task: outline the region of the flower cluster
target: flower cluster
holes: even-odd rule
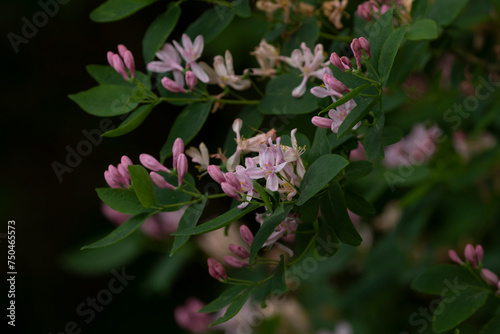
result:
[[[134,58],[131,52],[124,45],[120,44],[118,47],[118,54],[113,53],[112,51],[108,51],[107,56],[108,62],[117,72],[123,76],[124,80],[129,80],[129,77],[125,68],[126,67],[132,78],[135,78],[135,63]]]
[[[476,245],[475,247],[471,244],[467,244],[464,250],[465,263],[469,264],[475,270],[480,269],[480,274],[483,279],[486,283],[495,287],[498,289],[496,293],[500,296],[500,281],[497,275],[490,270],[486,268],[482,268],[482,261],[484,257],[484,251],[482,245]],[[450,259],[457,264],[464,265],[464,263],[455,250],[449,250],[448,254]]]

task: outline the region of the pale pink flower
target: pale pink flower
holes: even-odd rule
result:
[[[157,159],[152,156],[148,154],[142,153],[139,157],[141,164],[145,167],[151,170],[156,172],[161,171],[168,173],[170,173],[170,170],[160,163]]]
[[[196,166],[199,170],[200,172],[205,171],[206,171],[209,165],[210,161],[210,157],[209,152],[205,144],[203,142],[199,144],[199,149],[192,147],[188,148],[185,153],[187,155],[191,158],[193,162],[198,164],[200,166]]]
[[[210,80],[207,74],[196,62],[196,60],[201,57],[203,51],[204,45],[203,35],[198,35],[192,43],[191,39],[184,33],[182,36],[182,46],[176,41],[172,41],[175,47],[185,61],[186,63],[186,67],[191,69],[201,82],[207,83]]]
[[[186,83],[190,91],[194,91],[195,88],[198,82],[198,80],[195,74],[191,71],[187,71],[185,75]]]
[[[159,73],[163,73],[172,71],[176,71],[181,74],[184,69],[181,65],[181,59],[178,53],[172,44],[166,43],[161,50],[156,53],[156,57],[160,59],[160,61],[156,61],[150,62],[147,66],[148,70]]]
[[[290,8],[292,4],[290,0],[276,0],[276,2],[269,0],[258,0],[256,3],[256,8],[266,12],[267,18],[270,22],[273,18],[274,12],[279,9],[283,9],[283,22],[287,24],[290,20]]]
[[[208,326],[212,321],[212,316],[206,313],[197,313],[204,305],[201,301],[193,297],[189,297],[186,301],[184,305],[177,306],[174,311],[174,317],[177,323],[182,329],[195,333],[202,333],[208,330]]]
[[[279,60],[279,53],[277,49],[273,46],[267,43],[266,40],[262,39],[257,48],[256,46],[255,51],[250,53],[255,56],[260,68],[254,68],[247,70],[251,75],[262,76],[274,77],[276,72],[275,68]]]
[[[186,91],[184,87],[184,83],[181,84],[167,77],[164,77],[161,79],[161,83],[164,88],[171,92],[176,93],[186,93]]]
[[[481,276],[484,280],[488,284],[496,287],[499,282],[499,279],[497,275],[488,269],[484,268],[481,271]]]
[[[496,145],[496,139],[489,133],[485,132],[481,134],[476,138],[469,138],[464,132],[459,130],[453,133],[453,145],[456,151],[461,157],[465,162],[469,162],[472,156],[492,148]]]
[[[261,149],[259,153],[259,167],[255,167],[247,169],[246,172],[249,177],[255,179],[266,178],[266,186],[269,190],[273,191],[277,191],[279,186],[277,173],[278,173],[284,168],[287,163],[277,163],[277,158],[274,152],[271,148],[267,147]]]
[[[233,256],[227,255],[229,256],[224,256],[224,262],[228,265],[235,268],[241,268],[245,266],[249,266],[249,264],[248,260],[246,261],[238,259]]]
[[[332,132],[337,133],[340,126],[346,118],[355,107],[356,105],[355,101],[352,99],[340,106],[335,109],[331,109],[328,114],[329,115],[329,119],[322,117],[318,116],[314,116],[311,121],[315,125],[319,127],[326,128],[330,128]],[[357,129],[362,123],[357,123],[352,129]]]
[[[333,25],[338,29],[342,29],[343,27],[341,20],[344,14],[345,9],[348,4],[348,0],[334,0],[328,1],[323,2],[322,7],[324,14]]]
[[[245,90],[251,86],[251,82],[247,79],[243,79],[243,76],[239,75],[235,75],[233,64],[233,59],[231,54],[229,50],[226,50],[225,57],[219,55],[214,58],[213,65],[214,69],[203,63],[203,69],[207,72],[209,79],[208,83],[217,84],[223,88],[228,85],[229,86],[236,90]]]
[[[160,188],[165,189],[167,189],[176,190],[175,186],[174,186],[165,180],[165,178],[159,174],[153,171],[154,172],[150,172],[150,176],[153,183],[155,185]]]
[[[463,263],[463,262],[455,250],[451,250],[451,248],[448,252],[448,255],[451,260],[456,263],[460,265],[464,264]]]
[[[184,153],[180,153],[177,159],[177,164],[176,168],[178,175],[178,184],[181,185],[183,184],[183,179],[186,175],[188,171],[188,161],[186,156]]]
[[[207,167],[207,171],[210,176],[217,182],[219,183],[226,182],[226,179],[224,175],[218,166],[213,165],[210,165]]]
[[[227,275],[225,270],[223,266],[213,258],[208,258],[207,261],[209,274],[215,279],[220,281],[224,279],[227,279]]]

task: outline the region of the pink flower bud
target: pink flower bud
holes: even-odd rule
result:
[[[176,167],[178,175],[178,184],[182,186],[183,180],[188,171],[188,161],[186,155],[183,153],[181,153],[178,157],[177,161],[177,165]]]
[[[484,251],[482,246],[481,245],[477,245],[475,249],[476,256],[478,261],[478,263],[482,263],[482,261],[484,257]]]
[[[123,62],[119,55],[115,54],[114,54],[112,58],[112,60],[113,66],[116,71],[123,76],[124,80],[129,80],[129,78],[125,70],[125,67]]]
[[[164,177],[159,174],[155,172],[151,172],[150,175],[152,181],[154,185],[156,185],[158,188],[176,190],[176,188],[171,184],[166,181]]]
[[[352,64],[349,58],[345,56],[343,56],[340,58],[345,69],[350,69],[352,68]]]
[[[454,262],[458,264],[462,265],[463,263],[459,256],[458,255],[455,250],[449,250],[448,253],[449,258]]]
[[[110,173],[107,169],[104,173],[104,177],[106,181],[111,188],[120,188],[120,186],[119,182],[115,180],[115,179],[111,177]]]
[[[181,305],[175,308],[174,313],[174,317],[178,325],[185,330],[195,333],[202,333],[207,331],[210,323],[212,322],[212,318],[210,314],[204,313],[197,313],[204,305],[202,302],[195,298],[191,297],[192,298],[187,299],[184,305]]]
[[[127,50],[124,55],[123,58],[125,65],[128,69],[130,73],[133,78],[135,77],[135,63],[134,58],[131,52]]]
[[[370,50],[370,45],[367,39],[363,37],[361,37],[358,39],[361,47],[366,53],[369,56],[367,57],[371,57]]]
[[[214,278],[218,280],[227,279],[227,275],[223,266],[213,258],[208,258],[207,261],[209,274]]]
[[[331,126],[333,122],[333,120],[328,118],[318,116],[314,116],[311,120],[312,124],[313,124],[318,127],[325,128],[331,128]]]
[[[239,180],[235,174],[230,172],[228,172],[225,174],[226,182],[230,185],[236,189],[237,191],[241,189],[241,185]]]
[[[481,275],[485,282],[493,286],[497,286],[499,282],[499,279],[497,275],[488,269],[484,268],[481,271]]]
[[[391,6],[390,6],[386,4],[385,4],[381,6],[380,11],[380,15],[382,15],[390,9],[391,9]]]
[[[187,71],[185,75],[185,78],[187,85],[191,91],[194,91],[196,84],[197,86],[198,80],[195,74],[191,71]]]
[[[362,65],[361,66],[362,54],[362,49],[359,41],[356,37],[352,42],[351,44],[351,48],[353,52],[355,58],[358,69],[360,69]]]
[[[212,178],[212,179],[219,183],[226,182],[224,175],[218,166],[213,165],[209,165],[207,168],[208,175],[209,174]]]
[[[221,185],[222,190],[230,197],[239,200],[241,200],[235,188],[226,182],[222,182]]]
[[[126,183],[125,185],[127,186],[130,185],[130,175],[127,167],[123,166],[120,162],[120,164],[118,164],[117,169],[122,178]]]
[[[333,76],[328,74],[324,74],[323,77],[323,79],[324,83],[336,91],[340,93],[349,92],[350,90],[340,81]]]
[[[372,19],[372,15],[370,2],[368,1],[367,1],[357,6],[357,13],[363,20],[367,21],[371,21]]]
[[[110,66],[114,67],[113,64],[113,59],[114,53],[112,51],[108,51],[107,54],[107,60]]]
[[[182,139],[181,138],[177,138],[174,142],[172,149],[173,157],[173,167],[176,168],[178,158],[181,153],[184,153],[184,144]]]
[[[230,251],[242,259],[246,259],[249,258],[250,253],[245,249],[239,245],[231,244],[229,246]]]
[[[467,245],[465,248],[464,253],[466,261],[470,263],[475,270],[477,268],[477,264],[475,250],[472,244],[467,244]]]
[[[128,50],[123,44],[119,44],[117,47],[119,53],[122,58],[125,58],[125,54]]]
[[[109,173],[109,176],[117,182],[122,184],[123,185],[127,184],[127,180],[123,178],[116,167],[112,165],[109,165],[108,169]]]
[[[235,268],[240,268],[244,266],[249,266],[249,263],[245,261],[238,259],[232,256],[224,256],[224,262],[229,265]]]
[[[129,157],[125,155],[123,155],[121,159],[121,163],[123,166],[128,168],[129,165],[133,165],[133,163]]]
[[[164,166],[156,159],[150,155],[148,154],[141,154],[139,157],[141,164],[145,167],[153,171],[163,171],[170,174],[170,170]]]
[[[498,295],[500,295],[500,280],[497,284],[497,288],[499,290],[495,293]]]
[[[244,240],[249,244],[247,245],[251,246],[254,237],[252,233],[249,228],[245,225],[242,225],[240,228],[240,234],[243,240]]]
[[[333,52],[330,57],[330,62],[335,66],[341,70],[343,73],[345,70],[343,64],[341,60],[341,59],[336,52]]]
[[[186,90],[177,83],[169,78],[168,77],[164,77],[161,81],[162,84],[164,88],[172,92],[177,93],[186,93]]]

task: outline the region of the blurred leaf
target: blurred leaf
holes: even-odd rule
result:
[[[165,205],[171,205],[179,203],[181,204],[178,206],[173,206],[166,208],[161,209],[163,212],[168,211],[176,211],[180,209],[185,205],[181,203],[183,203],[192,200],[192,195],[189,194],[182,191],[177,191],[169,189],[162,189],[154,186],[155,197],[160,204]],[[176,175],[170,174],[161,171],[157,172],[164,177],[166,181],[173,185],[177,185],[178,179]],[[193,184],[195,183],[192,175],[188,173],[184,178],[188,183]],[[186,187],[186,185],[183,186]]]
[[[152,181],[150,175],[144,167],[140,165],[131,165],[127,167],[130,174],[133,189],[142,205],[146,208],[150,207],[157,203],[157,201],[154,194]]]
[[[95,188],[99,198],[107,205],[116,211],[126,214],[134,215],[145,211],[144,207],[139,200],[136,194],[133,190],[118,188]]]
[[[68,97],[79,105],[84,110],[88,113],[96,116],[105,117],[122,115],[129,112],[137,107],[138,103],[131,101],[131,97],[134,95],[135,89],[129,87],[114,85],[101,85],[79,93],[68,95]]]
[[[324,221],[334,230],[336,235],[341,242],[349,245],[358,246],[362,240],[359,234],[350,219],[347,210],[347,208],[342,189],[336,181],[332,181],[328,190],[321,198],[320,207],[322,216],[324,217]]]
[[[358,215],[363,216],[370,216],[376,213],[375,209],[371,203],[367,201],[364,197],[357,193],[351,190],[346,190],[344,194],[346,203],[349,210]]]
[[[237,117],[243,121],[243,125],[240,132],[240,135],[245,138],[251,138],[260,127],[264,118],[262,114],[257,111],[257,106],[249,105],[244,107]],[[236,150],[235,133],[231,130],[227,133],[224,145],[224,150],[228,152],[233,152]]]
[[[307,224],[312,224],[316,221],[318,217],[319,207],[319,197],[313,197],[297,208],[298,213],[301,215],[300,218],[301,221]]]
[[[143,222],[153,214],[152,212],[145,212],[134,216],[124,223],[119,226],[113,231],[105,237],[96,242],[82,247],[81,250],[108,246],[116,243],[124,239],[128,236],[134,232],[141,226]]]
[[[453,265],[447,264],[443,265],[435,266],[425,271],[413,280],[411,284],[411,288],[422,293],[440,295],[445,287],[451,288],[455,286],[455,291],[462,290],[467,287],[483,288],[484,284],[475,277],[468,269],[463,266],[452,264]]]
[[[481,329],[480,334],[500,334],[500,314],[497,314]]]
[[[315,133],[313,143],[309,153],[307,161],[310,165],[316,161],[320,156],[331,153],[331,149],[329,143],[327,139],[327,134],[329,131],[328,129],[324,128],[317,127]]]
[[[265,114],[278,115],[285,120],[291,116],[289,115],[310,113],[318,108],[318,99],[313,95],[306,92],[301,98],[296,98],[292,96],[292,92],[295,87],[299,86],[303,78],[297,74],[288,73],[276,77],[270,80],[266,87],[266,93],[258,106],[261,113]],[[312,84],[308,84],[308,89],[312,88]]]
[[[189,247],[185,247],[177,253],[175,257],[170,257],[166,252],[163,256],[156,264],[149,273],[143,283],[143,289],[157,294],[167,294],[171,288],[175,280],[181,272],[182,268],[188,263],[193,252]]]
[[[340,138],[346,134],[359,122],[371,111],[372,111],[379,100],[375,98],[361,96],[357,95],[354,99],[356,102],[356,106],[348,115],[344,120],[340,126],[338,130],[337,138]]]
[[[373,110],[373,114],[375,115],[376,123],[368,128],[368,129],[363,140],[363,146],[365,150],[367,159],[371,161],[384,158],[384,151],[382,142],[383,140],[383,134],[385,119],[385,115],[377,105]]]
[[[247,301],[253,291],[253,287],[249,287],[238,296],[234,298],[231,304],[227,309],[224,315],[211,324],[209,325],[212,326],[225,322],[229,320],[235,316],[241,309]]]
[[[321,190],[344,168],[350,163],[341,156],[332,154],[324,154],[311,165],[309,167],[300,185],[300,195],[297,201],[296,205],[300,206],[306,202]]]
[[[409,28],[406,33],[406,38],[409,40],[432,40],[437,38],[438,34],[436,22],[430,19],[423,19],[414,22]]]
[[[154,58],[156,52],[160,50],[175,27],[182,11],[180,7],[177,3],[170,3],[168,10],[164,13],[160,14],[151,24],[148,28],[142,42],[143,52],[143,56],[146,63],[151,62]]]
[[[286,40],[283,46],[283,54],[289,57],[294,49],[300,49],[301,42],[304,42],[314,53],[315,42],[318,40],[320,31],[318,21],[313,17],[309,17],[299,21],[300,27],[288,40]]]
[[[427,12],[429,5],[429,1],[427,0],[414,0],[412,3],[411,14],[413,21],[417,21],[416,20],[425,16]]]
[[[465,7],[469,0],[435,0],[432,4],[430,8],[429,14],[429,18],[434,20],[437,24],[444,27],[449,25],[455,20]]]
[[[251,245],[249,261],[251,265],[255,260],[259,251],[270,236],[275,230],[285,219],[288,215],[292,208],[292,205],[286,205],[282,204],[277,207],[271,215],[265,218],[263,223],[256,234],[253,241]]]
[[[212,313],[217,311],[228,305],[243,291],[249,287],[242,285],[233,285],[220,294],[217,298],[201,308],[198,312],[203,313]]]
[[[202,199],[201,203],[189,206],[183,215],[178,225],[177,232],[181,232],[195,227],[199,220],[202,214],[206,204],[207,200],[207,195],[205,194]],[[187,242],[190,237],[189,235],[176,235],[171,249],[170,256],[174,255],[174,254],[180,250],[183,245]]]
[[[139,10],[155,2],[157,0],[108,0],[97,8],[91,12],[90,17],[93,21],[100,22],[107,22],[120,20],[133,14]]]
[[[254,204],[250,203],[247,207],[243,209],[239,209],[236,207],[228,211],[214,219],[190,229],[180,232],[173,233],[176,235],[193,235],[202,234],[216,230],[226,226],[235,221],[245,216],[246,214],[251,212],[264,205],[262,204]]]
[[[265,205],[269,210],[273,210],[275,208],[274,207],[270,201],[269,195],[265,188],[260,185],[256,180],[253,180],[253,186],[256,191],[257,191]]]
[[[382,84],[386,83],[389,76],[397,53],[400,45],[405,35],[405,29],[402,27],[393,31],[388,37],[386,41],[383,45],[380,56],[379,64],[378,69]]]
[[[384,127],[384,129],[382,135],[382,145],[384,146],[388,146],[396,143],[400,141],[403,135],[403,133],[401,129],[394,127]]]
[[[156,104],[148,104],[140,106],[134,111],[115,129],[106,132],[101,136],[108,137],[116,137],[121,136],[130,132],[142,124],[142,123],[149,115],[154,108]]]
[[[346,179],[354,179],[361,178],[370,174],[373,169],[373,164],[368,161],[362,160],[360,161],[356,161],[350,162],[348,166],[345,169],[345,175]]]
[[[237,15],[241,17],[246,18],[250,17],[251,15],[250,1],[248,0],[234,0],[233,3],[233,8],[236,14]]]
[[[218,36],[232,21],[234,17],[235,13],[233,10],[223,10],[219,5],[213,8],[206,11],[196,20],[190,24],[185,33],[192,39],[196,38],[198,35],[202,35],[204,38],[204,43],[207,44]]]
[[[203,126],[210,112],[211,104],[212,103],[207,102],[203,103],[194,103],[185,107],[176,119],[170,131],[166,142],[160,152],[161,161],[164,162],[167,157],[171,156],[174,142],[179,137],[184,141],[184,145],[186,145],[193,139]]]
[[[280,295],[286,293],[288,289],[285,278],[284,257],[281,253],[279,263],[271,274],[272,278],[259,286],[256,290],[254,296],[256,300],[261,302],[263,308],[267,307],[265,302],[267,297],[271,292],[274,295]]]

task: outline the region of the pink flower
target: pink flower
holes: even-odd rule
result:
[[[330,119],[324,118],[325,117],[314,116],[311,121],[315,125],[319,127],[326,128],[330,128],[332,132],[337,133],[340,126],[346,118],[355,107],[356,105],[355,101],[351,99],[343,105],[339,106],[335,109],[331,109],[328,114]],[[357,129],[361,123],[357,123],[352,129]]]
[[[183,68],[181,65],[181,59],[178,53],[172,44],[166,43],[161,50],[156,53],[157,58],[161,61],[156,61],[150,62],[147,66],[148,70],[153,72],[162,73],[172,71],[176,71],[182,74]]]
[[[106,181],[111,188],[119,188],[123,187],[126,188],[130,186],[130,175],[128,171],[128,166],[132,164],[132,161],[128,157],[124,155],[121,159],[122,163],[118,164],[118,168],[112,165],[109,165],[108,170],[104,171],[104,176]]]
[[[182,34],[182,46],[176,41],[172,41],[175,47],[185,61],[186,63],[186,67],[191,69],[201,82],[207,83],[210,80],[207,74],[196,62],[196,60],[201,57],[203,51],[204,45],[203,35],[199,35],[195,38],[194,43],[191,40],[186,34]]]
[[[340,58],[336,52],[333,52],[330,57],[330,62],[335,66],[341,70],[342,72],[346,72],[344,71],[352,68],[352,66],[351,61],[346,57],[345,56],[341,57]]]
[[[175,93],[186,93],[186,91],[184,87],[182,86],[184,85],[182,82],[182,85],[175,81],[167,77],[163,77],[161,80],[162,86],[169,91]]]
[[[248,251],[241,246],[233,244],[230,244],[229,248],[231,252],[232,252],[236,255],[242,259],[248,259],[250,254]]]
[[[218,166],[213,165],[209,165],[207,168],[208,173],[215,181],[219,183],[226,182],[226,179],[224,175]]]
[[[212,320],[212,318],[209,314],[203,313],[197,313],[204,305],[201,301],[193,297],[189,297],[186,301],[184,305],[177,306],[174,311],[174,317],[178,325],[183,329],[192,332],[197,333],[201,333],[207,331],[208,327]]]
[[[481,276],[484,280],[488,284],[496,287],[498,284],[499,283],[499,279],[497,275],[488,269],[484,268],[481,271]]]
[[[184,151],[184,143],[182,139],[180,138],[176,138],[172,147],[173,161],[173,168],[176,169],[177,169],[177,163],[178,158]]]
[[[139,156],[139,157],[141,164],[145,167],[151,170],[156,172],[161,171],[168,173],[170,173],[170,170],[163,165],[156,159],[150,155],[148,154],[144,154],[144,153]]]
[[[448,255],[451,260],[456,263],[462,266],[463,262],[460,258],[455,250],[451,250],[451,248],[448,252]]]
[[[249,228],[245,225],[241,225],[240,230],[240,234],[243,240],[245,240],[251,248],[251,245],[253,241],[254,236],[253,235]]]
[[[164,177],[159,174],[155,172],[151,172],[150,175],[152,181],[156,186],[160,188],[165,189],[167,188],[172,190],[176,190],[175,186],[174,186],[166,181]]]
[[[226,182],[222,182],[221,185],[222,190],[230,197],[238,200],[241,201],[241,199],[237,191],[233,186]]]
[[[255,56],[261,68],[253,68],[248,70],[251,75],[265,76],[274,77],[276,72],[275,68],[279,60],[279,53],[277,49],[273,46],[267,43],[266,40],[262,39],[258,47],[256,47],[254,52],[250,53]]]
[[[119,54],[116,54],[110,51],[107,54],[108,63],[120,74],[123,76],[124,80],[129,80],[129,78],[126,70],[125,69],[125,65],[133,79],[135,76],[135,63],[134,58],[132,54],[124,45],[120,44],[118,47]]]
[[[212,277],[220,281],[224,279],[227,279],[227,275],[223,266],[213,258],[208,258],[207,261],[209,273]]]
[[[274,152],[271,148],[267,147],[262,149],[259,153],[259,167],[255,167],[245,170],[248,176],[253,179],[266,178],[266,187],[272,191],[278,191],[278,178],[277,174],[286,166],[286,162],[282,163],[277,163],[277,158]]]
[[[221,87],[229,86],[236,90],[245,90],[251,86],[251,82],[247,79],[243,79],[243,76],[235,74],[233,64],[233,59],[231,54],[229,50],[226,50],[224,57],[218,55],[214,58],[213,65],[213,69],[208,66],[209,65],[204,64],[203,67],[207,72],[210,79],[209,83],[217,84]]]
[[[176,167],[178,175],[178,184],[181,185],[183,184],[183,179],[187,173],[188,171],[188,161],[186,156],[184,153],[180,153],[177,159],[177,165]]]
[[[197,86],[198,80],[195,74],[191,71],[187,71],[185,75],[186,82],[188,87],[189,87],[190,91],[194,91],[196,84]]]

